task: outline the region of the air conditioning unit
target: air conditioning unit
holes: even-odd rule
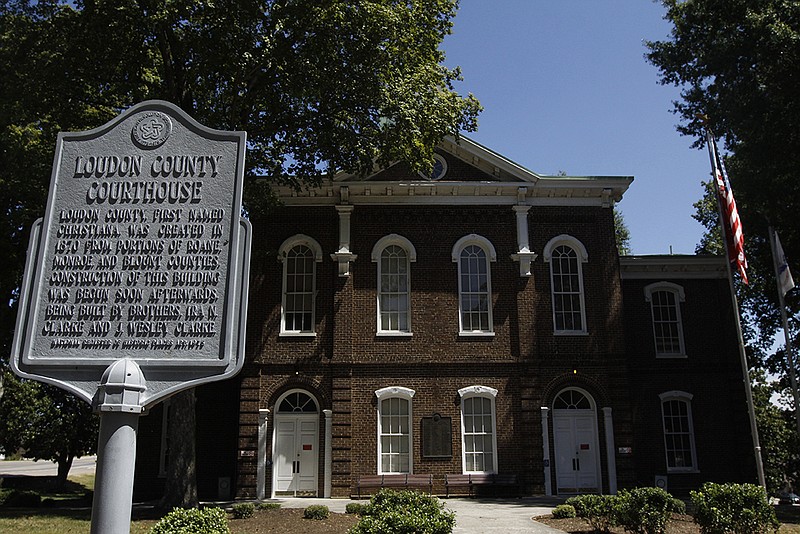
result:
[[[667,476],[665,475],[656,475],[655,477],[655,481],[654,486],[662,489],[668,492]]]

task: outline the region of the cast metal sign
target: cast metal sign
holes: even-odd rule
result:
[[[32,231],[13,346],[12,365],[18,374],[64,387],[91,401],[107,368],[121,359],[133,361],[140,367],[147,385],[139,400],[144,407],[184,387],[232,376],[242,367],[248,279],[250,225],[240,217],[246,133],[217,131],[201,126],[179,108],[167,102],[148,101],[131,108],[99,129],[78,133],[63,133],[58,136],[47,209]]]

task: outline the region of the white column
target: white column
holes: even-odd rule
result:
[[[260,409],[258,419],[258,453],[257,466],[257,498],[261,500],[266,498],[266,466],[268,417],[270,410],[266,409]]]
[[[613,495],[617,493],[617,479],[615,455],[615,449],[612,411],[612,407],[604,407],[602,410],[604,414],[605,437],[607,456],[608,478],[609,494]]]
[[[339,247],[336,253],[331,254],[331,258],[339,263],[339,277],[347,277],[350,273],[350,262],[355,260],[357,256],[353,254],[350,249],[350,222],[351,214],[354,208],[352,205],[337,205],[336,209],[339,215]]]
[[[545,495],[552,496],[550,459],[549,440],[549,423],[548,419],[549,407],[541,407],[541,421],[543,445],[543,462]]]
[[[327,410],[327,409],[322,411],[325,416],[325,436],[324,465],[324,483],[323,494],[324,498],[330,498],[332,490],[332,410]]]
[[[519,262],[520,276],[523,277],[531,276],[531,262],[536,259],[537,255],[530,250],[527,214],[531,206],[521,205],[515,205],[512,208],[516,215],[516,223],[518,247],[518,252],[511,255],[512,260]]]

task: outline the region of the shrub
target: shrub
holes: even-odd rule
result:
[[[307,519],[323,520],[328,518],[330,514],[330,511],[328,507],[323,505],[311,505],[304,509],[304,518]]]
[[[616,497],[609,495],[586,494],[570,498],[565,503],[574,506],[577,516],[586,519],[595,531],[604,532],[608,532],[611,526],[615,526],[615,513]]]
[[[151,534],[230,534],[227,516],[224,510],[220,508],[212,508],[198,509],[174,509],[151,528]]]
[[[671,517],[672,513],[685,513],[685,506],[683,502],[674,498],[667,492],[661,488],[649,487],[631,489],[630,491],[621,490],[617,496],[617,500],[615,508],[615,517],[617,524],[621,525],[626,531],[638,534],[665,534],[666,526]]]
[[[363,515],[366,505],[359,503],[348,503],[345,510],[347,514]]]
[[[397,491],[382,489],[371,498],[370,502],[364,509],[357,525],[350,530],[349,534],[388,534],[412,532],[422,534],[450,534],[455,524],[455,514],[449,510],[445,510],[443,505],[437,498],[414,491]]]
[[[282,503],[272,502],[262,502],[257,505],[258,510],[269,510],[280,509],[282,505],[280,504]]]
[[[255,511],[255,504],[248,502],[243,502],[241,503],[237,503],[232,506],[232,514],[235,519],[244,519],[249,518],[253,516]]]
[[[762,487],[751,484],[727,484],[705,483],[699,491],[690,492],[692,503],[695,509],[694,520],[700,527],[703,534],[721,534],[727,532],[738,534],[748,534],[776,532],[780,525],[775,515],[774,509],[769,505],[766,493]]]
[[[576,510],[572,505],[568,504],[563,504],[555,507],[552,512],[552,517],[557,519],[561,519],[572,518],[576,517]]]
[[[28,508],[38,508],[41,504],[41,496],[33,491],[25,490],[9,489],[11,490],[3,490],[0,494],[0,504],[5,507]]]

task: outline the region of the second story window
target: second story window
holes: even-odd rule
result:
[[[680,303],[685,300],[685,295],[682,287],[668,282],[659,282],[645,287],[645,299],[650,302],[651,308],[656,357],[682,357],[686,355],[685,351],[681,316]]]
[[[279,250],[279,258],[283,263],[283,278],[281,335],[313,335],[315,331],[316,264],[321,258],[321,248],[314,240],[305,236],[296,236],[285,241]]]
[[[453,261],[458,263],[459,291],[459,308],[460,330],[461,335],[484,335],[493,333],[491,291],[491,278],[490,261],[496,261],[496,254],[494,248],[489,241],[478,235],[473,234],[463,238],[457,242],[453,249]]]
[[[378,335],[397,335],[410,334],[411,330],[410,281],[410,263],[416,260],[416,252],[412,244],[406,238],[393,234],[380,239],[372,250],[372,258],[378,267],[377,296],[377,329]]]
[[[550,240],[544,250],[544,261],[550,263],[552,307],[553,311],[554,329],[555,334],[585,334],[587,330],[584,302],[584,292],[582,270],[582,263],[587,262],[587,252],[581,243],[571,236],[563,235]]]

